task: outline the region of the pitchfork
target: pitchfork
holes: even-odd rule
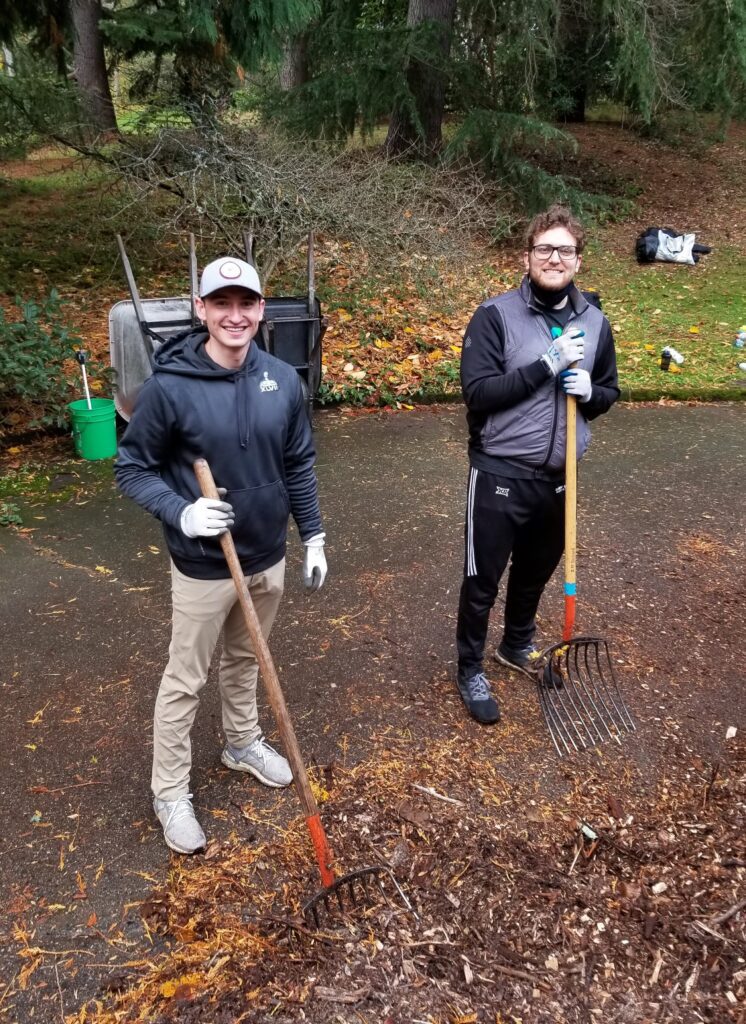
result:
[[[541,708],[558,756],[591,747],[610,738],[620,742],[623,733],[635,731],[635,725],[621,695],[614,672],[608,642],[601,637],[574,636],[576,604],[577,502],[576,398],[567,394],[565,515],[565,578],[564,589],[565,615],[562,641],[544,650],[536,664],[536,678]]]
[[[359,906],[358,895],[361,889],[366,902],[373,888],[386,898],[381,882],[382,875],[390,878],[398,894],[410,912],[412,908],[388,866],[379,865],[362,868],[340,877],[333,870],[333,858],[322,823],[270,651],[260,625],[230,532],[226,531],[219,538],[237,593],[268,696],[291,768],[296,789],[304,814],[314,850],[323,888],[303,905],[302,911],[307,924],[320,927],[320,911],[345,910],[345,896],[352,907]],[[209,465],[205,459],[197,459],[193,466],[203,497],[220,499]]]

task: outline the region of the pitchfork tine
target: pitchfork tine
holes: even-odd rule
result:
[[[605,641],[595,640],[587,640],[588,648],[593,644],[599,684],[596,688],[597,694],[609,721],[615,730],[611,735],[618,741],[621,729],[625,727],[625,723],[613,694],[608,684],[600,656],[600,645],[603,641],[607,664],[609,665],[609,671],[613,674],[608,647]]]
[[[599,721],[605,730],[608,738],[616,738],[616,734],[612,730],[614,726],[614,719],[604,697],[604,689],[602,679],[600,686],[595,685],[596,672],[592,663],[595,654],[595,664],[599,674],[602,671],[598,654],[598,648],[593,644],[593,653],[591,653],[591,643],[583,643],[583,660],[585,668],[585,675],[579,669],[580,684],[586,695],[594,713],[590,718],[599,733],[599,738],[602,742],[606,737],[599,731]]]
[[[601,677],[609,698],[614,707],[621,725],[628,731],[635,731],[636,727],[627,708],[620,691],[618,685],[614,671],[610,653],[606,641],[603,640],[612,685],[607,683],[602,670]]]
[[[614,718],[606,699],[609,695],[605,691],[602,675],[602,670],[597,646],[593,644],[593,654],[590,645],[586,645],[584,656],[587,676],[583,684],[589,700],[597,716],[593,721],[600,721],[606,731],[609,738],[616,738]],[[596,686],[593,681],[598,673],[600,685]],[[595,669],[591,662],[595,658]]]
[[[555,724],[562,739],[566,747],[568,746],[568,740],[576,752],[580,749],[577,744],[567,724],[570,720],[560,694],[556,691],[551,691],[544,687],[544,697],[547,706],[550,710]],[[575,731],[583,749],[585,746],[583,738],[576,729]],[[555,695],[559,698],[560,709],[554,700]],[[559,657],[558,660],[558,671],[562,671],[559,665]]]
[[[568,679],[568,685],[561,690],[555,689],[553,693],[562,709],[563,722],[566,728],[572,727],[582,748],[587,749],[588,745],[586,738],[578,727],[578,720],[590,739],[592,745],[596,745],[593,736],[589,733],[582,716],[579,712],[574,696],[571,690],[569,674],[569,654],[567,649],[564,653],[565,673]],[[571,709],[569,712],[565,699],[566,695]]]
[[[596,660],[600,680],[599,695],[604,702],[610,720],[616,731],[617,737],[622,728],[626,727],[617,698],[622,700],[617,688],[616,699],[612,688],[607,680],[602,661],[600,645],[596,645]],[[608,645],[603,641],[605,657],[614,687],[616,687]]]
[[[599,708],[592,691],[586,684],[583,674],[583,669],[580,664],[580,644],[575,647],[574,655],[575,669],[577,674],[578,688],[578,696],[588,719],[595,729],[600,742],[605,738],[598,725],[599,720],[606,730],[608,737],[612,739],[612,734],[609,729],[603,714]],[[588,658],[589,648],[588,644],[583,643],[584,666],[589,679],[593,679],[593,674],[589,665]],[[583,698],[583,692],[587,697],[596,715],[591,714]],[[599,697],[603,705],[603,699],[599,693]]]
[[[556,709],[548,698],[546,686],[544,684],[540,673],[537,677],[537,684],[539,691],[540,704],[549,732],[559,756],[562,757],[562,751],[558,748],[557,737],[561,740],[565,748],[565,752],[569,754],[570,750],[569,741],[577,752],[578,749],[563,723]]]

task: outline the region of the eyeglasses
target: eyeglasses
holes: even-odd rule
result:
[[[533,245],[532,252],[538,257],[545,260],[550,259],[556,250],[560,259],[564,261],[573,259],[577,256],[578,250],[576,246],[567,245],[557,246],[552,246],[547,244]]]

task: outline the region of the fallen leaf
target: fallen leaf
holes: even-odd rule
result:
[[[618,798],[610,794],[607,798],[607,804],[610,814],[615,818],[619,820],[623,817],[623,811],[622,806]]]

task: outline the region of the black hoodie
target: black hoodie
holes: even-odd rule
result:
[[[205,579],[228,578],[230,574],[217,538],[187,538],[178,525],[184,508],[201,496],[192,465],[199,456],[207,459],[217,486],[227,488],[226,500],[235,508],[235,523],[231,531],[244,572],[251,575],[275,564],[285,555],[288,515],[293,514],[303,541],[322,531],[314,469],[315,449],[299,376],[294,368],[251,344],[244,364],[237,370],[221,368],[203,350],[208,334],[203,330],[178,335],[163,345],[154,358],[153,373],[138,396],[133,415],[120,444],[114,471],[120,490],[162,521],[169,551],[178,570],[191,577]]]

